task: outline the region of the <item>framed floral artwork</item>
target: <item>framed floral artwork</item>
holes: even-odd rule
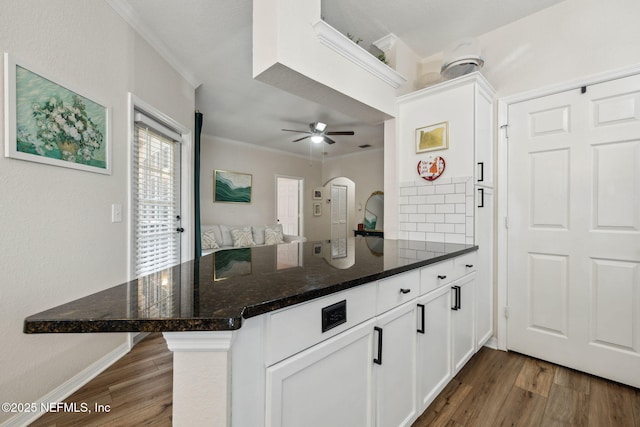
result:
[[[449,133],[448,122],[443,122],[423,127],[416,129],[415,134],[416,150],[416,154],[426,152],[438,150],[448,149],[449,144],[448,137]]]
[[[18,159],[106,174],[111,174],[110,130],[110,110],[105,104],[66,84],[62,84],[47,77],[42,73],[18,63],[11,55],[5,53],[5,156]]]

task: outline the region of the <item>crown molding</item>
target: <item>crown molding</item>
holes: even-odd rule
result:
[[[365,70],[369,72],[391,86],[395,89],[399,88],[403,84],[407,82],[407,79],[399,73],[375,57],[370,53],[328,24],[321,19],[312,25],[320,42]]]
[[[382,51],[385,52],[389,51],[390,49],[394,47],[396,42],[399,38],[392,33],[389,34],[373,42],[372,44]]]
[[[146,41],[152,46],[163,59],[195,89],[202,84],[190,71],[183,67],[180,63],[161,40],[155,36],[153,31],[143,22],[138,15],[126,0],[106,0],[107,4],[117,13]]]

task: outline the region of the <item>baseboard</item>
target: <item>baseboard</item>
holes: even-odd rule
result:
[[[492,349],[496,350],[498,349],[498,345],[497,338],[494,336],[492,336],[485,342],[484,346],[488,347]]]
[[[42,403],[55,402],[61,402],[105,370],[125,355],[130,351],[130,347],[128,343],[124,343],[119,346],[95,362],[90,365],[79,373],[39,399],[35,403],[39,409]],[[20,427],[28,425],[45,414],[41,412],[35,412],[33,413],[21,413],[0,424],[0,427]]]

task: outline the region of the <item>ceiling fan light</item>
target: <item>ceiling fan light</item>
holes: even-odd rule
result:
[[[324,138],[323,136],[319,135],[314,135],[312,136],[311,137],[311,141],[315,143],[319,143],[323,142]]]
[[[327,126],[327,124],[321,122],[317,122],[315,125],[315,130],[323,133]],[[320,142],[319,140],[318,142]]]

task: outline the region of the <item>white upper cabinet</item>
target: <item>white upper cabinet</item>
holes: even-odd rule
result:
[[[494,90],[483,76],[477,72],[462,77],[444,82],[398,98],[397,125],[399,183],[414,181],[420,179],[416,171],[418,162],[441,156],[447,162],[442,178],[465,177],[473,177],[475,184],[487,187],[494,187],[494,162],[493,135],[494,131],[493,108]],[[444,148],[425,151],[419,149],[417,141],[421,130],[442,123],[447,124]]]

